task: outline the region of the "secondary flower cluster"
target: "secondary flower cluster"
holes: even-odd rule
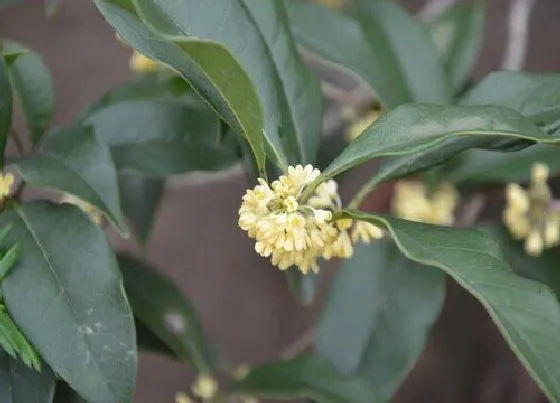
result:
[[[318,259],[347,258],[353,255],[352,241],[361,240],[367,242],[384,236],[379,228],[364,222],[354,223],[350,220],[333,221],[333,212],[341,209],[341,203],[336,182],[332,180],[321,183],[305,201],[302,197],[303,190],[319,176],[320,172],[310,165],[289,167],[286,175],[282,175],[270,185],[260,177],[256,187],[245,192],[239,214],[239,225],[252,238],[256,240],[255,249],[259,255],[271,258],[272,263],[283,271],[295,265],[305,274],[311,270],[315,272],[319,270]]]
[[[422,222],[433,224],[448,225],[452,225],[454,221],[454,211],[459,200],[459,194],[452,185],[448,183],[442,183],[430,192],[426,185],[421,182],[411,181],[401,181],[396,184],[394,190],[392,206],[393,214],[406,220]]]
[[[550,204],[552,197],[551,192],[547,183],[548,177],[548,167],[541,163],[535,163],[532,168],[530,183],[528,189],[524,189],[516,183],[512,183],[507,186],[506,193],[507,204],[503,214],[504,223],[514,238],[525,240],[525,249],[529,255],[538,256],[547,248],[560,244],[560,212],[550,210]]]

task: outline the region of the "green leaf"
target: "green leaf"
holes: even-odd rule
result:
[[[531,113],[541,112],[554,106],[560,106],[560,98],[556,95],[560,89],[560,74],[540,74],[517,72],[496,72],[489,75],[468,92],[464,96],[459,102],[463,105],[495,105],[504,106],[515,110],[524,115]],[[540,110],[537,110],[534,100],[541,98]],[[527,101],[533,99],[533,103]]]
[[[514,153],[498,153],[490,151],[480,150],[470,150],[459,156],[457,161],[450,162],[449,169],[444,170],[446,180],[459,184],[465,184],[470,185],[482,183],[494,183],[498,184],[512,182],[525,182],[530,179],[531,169],[532,165],[536,162],[541,162],[547,164],[552,175],[560,173],[560,151],[558,148],[543,144],[539,144]]]
[[[124,213],[128,219],[133,230],[139,240],[145,245],[147,242],[158,210],[159,204],[164,194],[165,188],[165,180],[158,178],[147,177],[131,171],[124,171],[119,173],[119,185],[121,202]]]
[[[482,45],[484,29],[485,4],[481,1],[474,1],[476,2],[461,4],[456,4],[448,8],[435,22],[430,25],[430,31],[438,49],[443,57],[444,65],[453,88],[457,91],[461,89],[467,79]]]
[[[134,326],[115,258],[101,229],[76,207],[68,205],[55,205],[45,202],[36,202],[13,207],[0,215],[0,227],[10,224],[14,227],[0,247],[7,247],[17,241],[21,243],[23,252],[16,266],[1,284],[7,308],[22,331],[57,375],[68,383],[90,403],[131,402],[134,386],[137,362]]]
[[[203,96],[229,125],[245,135],[256,158],[259,168],[263,170],[265,160],[263,131],[264,127],[263,112],[257,93],[247,74],[225,47],[218,43],[211,41],[197,40],[173,42],[155,36],[135,15],[109,0],[93,0],[101,13],[127,43],[144,54],[174,68]],[[207,21],[193,10],[192,16],[198,15],[199,22]],[[205,27],[216,27],[221,24],[208,24],[204,22]],[[201,6],[206,3],[197,3]]]
[[[205,339],[200,321],[192,304],[186,299],[172,282],[147,265],[130,257],[122,255],[119,258],[119,264],[123,273],[126,291],[136,318],[170,348],[178,358],[188,361],[198,372],[210,372],[213,367],[213,360],[210,354]]]
[[[16,243],[16,244],[9,248],[3,255],[0,259],[0,282],[7,276],[14,265],[19,255],[20,251],[20,245]]]
[[[314,161],[322,123],[322,98],[318,81],[308,70],[300,58],[291,34],[284,5],[282,0],[263,1],[257,0],[214,0],[202,2],[190,0],[179,3],[157,0],[133,0],[142,19],[158,33],[177,43],[198,62],[205,62],[201,56],[209,46],[218,45],[236,59],[254,85],[262,105],[264,121],[264,135],[267,142],[267,148],[272,149],[272,157],[283,165],[282,160],[286,157],[290,163],[305,163]],[[217,65],[213,59],[208,61],[212,62],[202,66],[208,76],[213,75],[218,66],[221,76],[225,65]],[[208,24],[207,21],[220,21],[220,24]],[[196,84],[190,80],[196,89]]]
[[[536,142],[553,143],[560,140],[548,136],[538,127],[512,110],[506,108],[481,106],[477,107],[422,105],[404,105],[382,116],[346,148],[324,171],[324,177],[331,177],[374,158],[400,156],[385,162],[376,176],[379,182],[418,171],[438,164],[466,149],[471,147],[487,149],[510,150],[530,145]]]
[[[116,171],[108,148],[99,139],[90,127],[59,131],[52,133],[41,142],[39,149],[45,153],[21,158],[13,162],[14,166],[26,182],[32,185],[74,195],[91,204],[104,213],[107,217],[122,233],[126,233],[126,227],[120,207],[119,194]]]
[[[137,339],[137,344],[139,350],[152,353],[161,354],[168,356],[172,358],[176,358],[174,354],[164,342],[147,327],[140,322],[139,320],[135,320],[135,324]]]
[[[238,157],[231,149],[218,145],[218,139],[221,128],[219,119],[212,111],[199,103],[186,104],[182,102],[161,100],[157,101],[125,101],[114,104],[93,113],[85,120],[85,124],[93,126],[97,135],[110,148],[117,167],[131,169],[149,175],[161,176],[184,173],[197,170],[214,171],[230,167],[238,161]]]
[[[388,402],[423,350],[429,333],[442,308],[445,292],[445,277],[442,273],[409,260],[389,241],[379,241],[369,245],[356,246],[353,258],[343,261],[333,281],[317,327],[316,349],[318,354],[327,359],[341,372],[364,378],[383,401]]]
[[[27,367],[36,371],[41,371],[41,361],[33,347],[29,343],[20,331],[6,311],[4,306],[0,304],[0,345],[4,351],[14,359],[20,359]]]
[[[288,9],[291,23],[297,40],[305,47],[322,57],[353,72],[370,85],[386,108],[391,109],[402,104],[414,101],[421,102],[446,103],[449,98],[449,91],[447,87],[442,63],[433,42],[425,28],[395,2],[383,0],[379,1],[360,0],[352,17],[338,14],[322,6],[308,2],[290,1]]]
[[[24,54],[19,56],[8,66],[11,84],[15,95],[20,107],[28,129],[30,137],[33,143],[37,142],[47,130],[50,124],[54,108],[54,84],[50,73],[41,56],[34,51],[29,51]],[[4,51],[12,52],[25,50],[24,47],[16,43],[9,42],[4,45]]]
[[[10,84],[8,68],[3,57],[0,57],[0,168],[3,168],[5,147],[11,126],[12,118],[12,110],[13,104],[11,84]]]
[[[38,372],[26,366],[22,361],[14,359],[4,352],[0,350],[0,401],[3,403],[52,403],[54,395],[56,382],[56,377],[48,366],[43,366],[42,372]]]
[[[400,250],[410,259],[422,264],[439,268],[449,275],[476,298],[486,310],[513,351],[548,398],[553,402],[560,402],[560,352],[557,347],[556,336],[560,331],[560,306],[553,292],[547,287],[539,283],[516,276],[510,268],[498,244],[487,235],[479,231],[436,226],[374,215],[355,211],[348,211],[343,216],[365,221],[388,228]]]
[[[186,94],[185,102],[193,102],[193,96],[188,92],[189,88],[187,83],[180,77],[174,74],[149,73],[137,76],[132,80],[110,90],[94,103],[89,106],[80,113],[76,120],[79,123],[83,122],[86,118],[95,112],[118,102],[136,100],[160,100],[160,99],[180,101]]]
[[[517,275],[540,282],[549,286],[560,301],[560,273],[557,268],[560,255],[558,249],[554,248],[545,251],[542,256],[537,258],[527,255],[522,241],[514,240],[502,224],[485,222],[480,225],[479,229],[485,232],[495,240],[500,246],[504,253],[512,269]]]
[[[365,381],[339,374],[326,360],[312,356],[304,356],[285,361],[262,364],[255,367],[241,380],[234,381],[232,388],[234,393],[250,395],[256,395],[273,398],[288,399],[295,397],[301,397],[308,398],[318,403],[374,403],[379,401]]]

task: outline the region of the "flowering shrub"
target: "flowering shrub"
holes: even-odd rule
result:
[[[549,178],[559,172],[560,76],[497,71],[476,84],[467,80],[480,46],[484,8],[480,2],[453,6],[432,21],[421,22],[390,0],[321,1],[269,0],[92,0],[131,55],[130,67],[138,77],[106,94],[63,128],[50,128],[55,94],[49,72],[39,54],[5,38],[0,47],[0,145],[3,157],[9,140],[17,152],[2,159],[0,182],[0,402],[58,402],[123,403],[133,401],[138,349],[154,350],[188,363],[198,375],[194,383],[177,392],[176,402],[257,402],[262,397],[289,399],[300,396],[321,403],[368,403],[389,401],[420,354],[443,305],[446,276],[455,281],[482,304],[517,357],[551,402],[560,402],[560,351],[556,346],[560,323],[555,245],[560,244],[560,213]],[[233,369],[211,351],[195,309],[173,284],[142,259],[113,251],[102,230],[108,225],[146,245],[167,177],[197,171],[214,172],[241,165],[248,176],[247,192],[239,198],[239,227],[254,243],[255,252],[284,273],[293,287],[294,297],[309,303],[326,260],[340,260],[314,329],[312,343],[275,361]],[[311,71],[306,58],[355,79],[359,94],[332,89]],[[377,167],[348,202],[338,194],[343,173],[373,160]],[[391,214],[363,211],[364,201],[383,183],[393,183]],[[503,216],[487,221],[481,215],[488,185],[504,190]],[[329,111],[348,124],[339,134],[324,133],[325,103],[321,89],[335,104]],[[17,108],[26,124],[26,135],[13,129],[12,109]],[[24,191],[28,186],[45,190],[45,200],[30,200]],[[297,285],[306,280],[305,295]]]

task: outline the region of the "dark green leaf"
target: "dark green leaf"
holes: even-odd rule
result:
[[[7,139],[11,127],[12,115],[12,108],[13,104],[11,84],[10,84],[8,68],[3,57],[0,57],[0,168],[3,168],[4,154]]]
[[[53,403],[89,403],[79,396],[79,394],[69,387],[66,383],[62,382],[58,382],[56,386],[56,391]]]
[[[285,399],[296,397],[303,397],[311,399],[318,403],[374,403],[378,401],[374,393],[364,381],[339,374],[326,360],[312,356],[306,356],[292,359],[287,361],[267,363],[254,367],[244,378],[233,383],[232,388],[235,393]]]
[[[404,257],[391,241],[379,241],[369,245],[358,245],[351,260],[344,260],[334,280],[318,323],[316,347],[318,354],[332,362],[340,372],[364,378],[383,401],[388,402],[422,351],[428,335],[441,310],[445,293],[445,276],[434,269],[420,265]]]
[[[3,51],[2,56],[3,56],[6,63],[9,67],[12,63],[14,63],[17,58],[30,52],[28,51],[30,50],[23,48],[16,48],[8,51],[7,52],[4,48]]]
[[[496,223],[490,223],[486,222],[479,226],[479,229],[487,233],[499,244],[511,267],[516,274],[520,276],[538,281],[549,286],[560,301],[560,272],[558,269],[558,263],[560,256],[557,248],[550,249],[544,252],[543,255],[537,258],[527,255],[522,241],[514,240],[503,225]]]
[[[512,110],[501,107],[478,107],[419,105],[405,105],[382,116],[340,154],[322,174],[327,177],[331,177],[374,158],[393,156],[400,156],[383,163],[377,176],[379,182],[421,170],[440,163],[466,149],[472,147],[509,150],[515,147],[527,146],[539,142],[554,142],[559,140],[548,136],[529,120],[524,118]]]
[[[370,85],[386,108],[390,109],[409,101],[445,103],[449,96],[442,64],[432,40],[423,26],[417,22],[395,2],[360,0],[354,14],[354,18],[336,13],[322,6],[308,2],[289,2],[288,10],[296,39],[304,46],[322,57],[354,72]]]
[[[3,351],[0,351],[0,401],[3,403],[52,403],[55,389],[56,380],[55,376],[48,366],[44,365],[40,373],[28,367],[22,362],[11,357]]]
[[[172,67],[183,75],[191,84],[212,106],[229,125],[245,135],[250,144],[260,169],[264,167],[265,158],[263,138],[264,125],[262,108],[256,90],[252,84],[248,75],[224,46],[214,41],[192,39],[173,42],[156,37],[148,28],[139,21],[138,17],[109,0],[93,0],[103,15],[127,43],[144,54]],[[195,9],[191,9],[191,17],[197,16],[199,23],[204,22],[204,27],[215,28],[223,24],[207,24],[210,19],[202,18],[196,9],[209,2],[195,4]],[[221,11],[227,10],[220,1]],[[186,5],[186,3],[172,3],[178,5]],[[220,21],[219,17],[213,21]],[[276,156],[282,160],[281,155]]]
[[[410,259],[422,264],[439,268],[449,275],[476,298],[486,310],[513,351],[548,398],[553,402],[560,402],[560,351],[557,347],[556,335],[560,333],[560,306],[553,292],[547,287],[537,282],[519,277],[512,272],[500,247],[492,238],[480,231],[437,226],[385,217],[360,212],[348,211],[346,216],[385,227],[390,231],[399,249]]]
[[[126,234],[126,227],[120,207],[119,194],[116,171],[108,148],[99,139],[90,127],[59,131],[51,134],[41,143],[40,149],[46,153],[22,158],[13,163],[25,181],[33,185],[60,192],[72,194],[93,205],[106,215],[111,222],[122,232]]]
[[[471,3],[460,4],[456,4],[448,8],[430,27],[431,32],[437,47],[443,56],[444,65],[451,83],[456,92],[461,89],[469,75],[471,69],[481,48],[484,29],[484,24],[485,6],[483,2],[478,0]]]
[[[9,66],[10,81],[15,95],[23,114],[31,139],[33,143],[37,142],[49,127],[54,108],[54,86],[50,72],[44,63],[40,55],[33,51],[30,51],[18,57]],[[9,42],[5,44],[4,51],[20,51],[24,49],[21,45]]]
[[[560,99],[557,95],[560,90],[560,74],[538,74],[518,72],[509,72],[505,71],[491,74],[483,80],[463,97],[460,102],[463,105],[495,105],[504,106],[515,110],[524,115],[540,112],[553,106],[560,107]],[[538,110],[534,100],[541,98],[542,102]],[[527,101],[533,99],[532,103]]]
[[[166,355],[171,357],[175,357],[174,354],[164,342],[147,327],[140,322],[139,320],[135,320],[135,324],[137,339],[138,350],[154,353]]]
[[[200,59],[200,53],[205,51],[209,42],[223,46],[246,72],[255,87],[262,104],[264,120],[264,133],[268,148],[272,150],[272,158],[281,162],[286,154],[289,163],[313,162],[318,144],[322,119],[321,94],[318,81],[306,68],[299,56],[288,25],[283,0],[262,1],[258,0],[214,0],[202,2],[191,0],[175,3],[159,0],[135,0],[135,4],[145,22],[159,33],[176,42],[195,59]],[[217,65],[214,61],[203,67],[208,77],[217,67],[224,72],[224,65]],[[207,21],[220,21],[220,24],[208,24]]]
[[[115,258],[101,229],[88,219],[86,215],[74,206],[36,202],[12,208],[3,212],[0,218],[0,227],[11,224],[13,228],[0,247],[6,247],[19,240],[22,246],[22,253],[16,266],[2,283],[2,289],[7,307],[18,326],[58,376],[62,378],[91,403],[131,402],[135,379],[137,359],[134,326]]]
[[[532,166],[535,162],[541,162],[547,164],[552,175],[560,173],[560,151],[557,147],[539,144],[514,153],[498,153],[490,151],[480,150],[470,150],[459,156],[457,161],[445,171],[445,176],[446,180],[460,184],[524,182],[529,180]]]
[[[119,258],[119,264],[123,273],[126,291],[135,315],[138,320],[165,343],[178,358],[189,361],[199,372],[210,372],[213,366],[213,361],[206,344],[201,324],[195,309],[172,282],[147,265],[132,258],[122,255]]]
[[[129,220],[131,226],[141,242],[146,245],[157,213],[160,202],[164,194],[165,186],[165,180],[159,178],[155,178],[144,176],[135,172],[127,171],[119,172],[119,185],[121,202],[124,213]]]
[[[81,112],[76,120],[81,122],[94,112],[107,107],[118,102],[136,100],[146,100],[173,99],[178,101],[188,92],[188,84],[180,77],[175,75],[155,73],[139,75],[134,79],[110,90],[97,101]],[[193,96],[187,97],[189,102],[193,100]]]
[[[149,175],[166,175],[183,173],[196,170],[213,171],[229,167],[238,161],[237,155],[231,150],[218,144],[218,139],[221,128],[219,119],[212,111],[199,103],[188,104],[172,101],[161,100],[157,101],[123,101],[92,113],[84,122],[93,126],[97,135],[110,148],[117,167],[131,169]]]

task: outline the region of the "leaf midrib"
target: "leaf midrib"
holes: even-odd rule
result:
[[[14,209],[20,217],[26,228],[42,255],[53,278],[59,287],[60,291],[67,303],[67,305],[72,315],[77,323],[82,323],[74,309],[72,304],[59,277],[56,272],[52,263],[44,247],[35,231],[33,229],[30,222],[28,220],[25,213],[22,208],[18,206]],[[100,367],[95,354],[94,355],[88,338],[82,335],[82,339],[87,347],[93,362],[94,363],[98,373],[103,373]],[[101,377],[101,378],[107,389],[110,395],[113,395],[112,391],[105,377]]]

